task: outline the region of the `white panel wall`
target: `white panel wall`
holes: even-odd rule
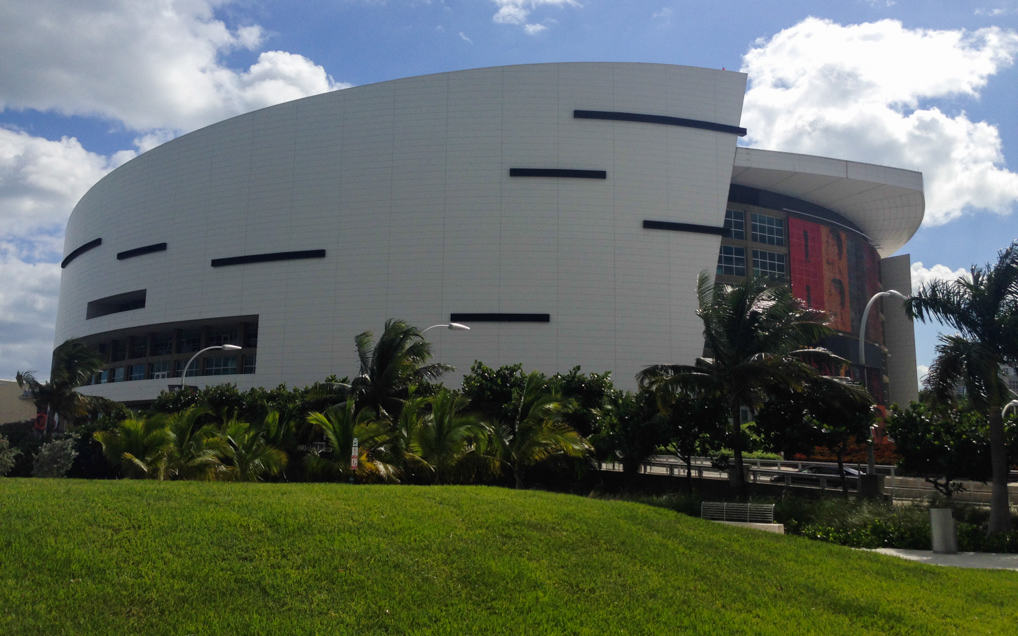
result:
[[[307,98],[237,117],[179,138],[129,162],[103,179],[79,203],[68,224],[65,253],[100,235],[104,245],[79,257],[63,272],[56,341],[124,328],[173,321],[253,314],[260,316],[257,374],[200,379],[237,382],[239,386],[311,383],[329,374],[356,375],[353,336],[366,328],[378,332],[388,317],[404,318],[422,327],[448,320],[450,312],[550,313],[550,324],[476,323],[470,332],[430,331],[438,359],[457,365],[454,383],[476,358],[492,365],[516,362],[551,373],[579,364],[587,371],[613,370],[620,386],[634,387],[634,373],[650,362],[690,362],[702,349],[700,326],[694,314],[696,274],[715,267],[719,239],[712,235],[642,229],[645,218],[721,226],[735,149],[734,134],[642,123],[573,119],[573,109],[650,113],[738,125],[745,83],[743,74],[665,65],[582,63],[491,68],[404,79]],[[143,287],[148,293],[146,308],[85,321],[86,302]],[[212,257],[324,248],[327,258],[210,268]],[[607,170],[607,180],[508,177],[512,167]],[[89,388],[119,400],[153,397],[165,382],[139,381]],[[117,262],[116,252],[165,240],[168,251]]]

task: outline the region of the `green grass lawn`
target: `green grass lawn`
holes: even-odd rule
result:
[[[539,492],[489,488],[0,479],[0,634],[103,633],[481,633],[676,633],[680,631],[778,633],[1013,633],[1018,621],[1018,572],[937,568],[832,545],[714,524],[645,505]]]

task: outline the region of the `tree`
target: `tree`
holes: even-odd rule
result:
[[[351,389],[361,407],[369,407],[381,417],[395,421],[412,385],[436,379],[444,373],[453,369],[450,365],[428,362],[431,356],[431,348],[418,329],[401,320],[389,319],[377,342],[373,342],[373,335],[369,330],[356,335],[355,343],[360,365],[360,375],[351,382]]]
[[[77,454],[76,445],[76,436],[72,435],[58,440],[54,440],[43,444],[33,459],[32,473],[33,477],[52,478],[61,478],[66,476],[72,465]]]
[[[469,458],[479,453],[488,430],[477,417],[465,412],[468,402],[465,397],[444,389],[427,400],[431,410],[421,416],[414,431],[412,449],[431,469],[438,483],[448,483],[455,481],[460,469],[467,463]]]
[[[562,455],[578,457],[588,454],[591,449],[586,440],[561,420],[561,404],[558,397],[547,385],[547,379],[537,371],[527,375],[522,389],[514,392],[511,412],[503,419],[496,421],[492,429],[496,463],[509,468],[512,472],[516,488],[525,488],[525,477],[527,469],[551,456]]]
[[[17,456],[22,453],[19,449],[10,447],[9,440],[4,436],[0,434],[0,477],[7,475],[15,466]]]
[[[642,370],[637,377],[641,387],[657,391],[660,387],[683,388],[725,396],[726,402],[724,415],[727,422],[727,445],[732,449],[735,461],[732,484],[743,496],[747,495],[742,454],[746,444],[740,416],[741,406],[755,411],[764,403],[768,388],[775,385],[797,387],[818,374],[812,365],[838,365],[845,362],[825,350],[812,346],[829,333],[825,313],[804,307],[787,286],[767,279],[754,278],[733,286],[712,284],[706,272],[701,272],[698,282],[698,314],[704,325],[705,356],[697,358],[693,365],[653,365]]]
[[[172,442],[167,454],[167,473],[170,477],[184,479],[213,480],[225,471],[222,459],[230,454],[230,448],[213,423],[203,421],[209,414],[209,408],[194,406],[165,416],[165,421],[172,434]]]
[[[54,414],[58,415],[62,425],[65,429],[73,425],[74,419],[86,408],[88,400],[76,392],[76,388],[88,382],[93,375],[102,367],[103,362],[98,353],[79,340],[67,340],[54,350],[49,382],[39,382],[32,371],[20,371],[15,375],[18,386],[28,390],[39,413],[47,413],[47,430],[49,426],[49,417]]]
[[[515,416],[514,395],[523,390],[528,377],[523,371],[522,364],[504,365],[496,369],[487,366],[476,360],[471,367],[470,372],[464,376],[462,383],[462,394],[468,398],[471,410],[480,414],[485,421],[509,420]]]
[[[166,478],[168,457],[173,444],[173,435],[163,414],[144,418],[128,418],[118,423],[114,429],[94,432],[94,438],[102,445],[104,453],[112,464],[119,467],[123,476],[135,478],[152,478],[162,480]]]
[[[225,472],[232,479],[240,481],[259,481],[265,476],[273,476],[278,474],[285,468],[288,459],[285,453],[267,442],[263,433],[263,429],[242,421],[231,419],[224,423],[225,440],[228,447],[227,456],[231,464]]]
[[[1018,241],[999,253],[996,263],[971,267],[969,274],[952,281],[939,280],[928,283],[906,301],[906,310],[911,316],[924,322],[935,319],[957,330],[955,335],[941,335],[936,357],[927,376],[927,384],[943,399],[960,384],[964,385],[972,405],[986,417],[989,429],[990,459],[992,476],[991,511],[988,532],[992,534],[1010,530],[1010,518],[1007,486],[1009,465],[1001,410],[1010,393],[1000,375],[1001,365],[1018,361]]]
[[[631,393],[627,392],[615,397],[610,405],[606,408],[602,421],[602,428],[591,437],[591,442],[600,458],[621,461],[625,478],[628,482],[637,474],[641,465],[662,446],[668,443],[670,430],[667,417],[658,411],[653,395],[648,392]]]
[[[963,488],[955,480],[965,478],[986,482],[992,474],[989,443],[986,421],[977,411],[959,409],[953,405],[934,404],[928,405],[913,402],[907,409],[894,407],[886,425],[902,458],[899,465],[903,472],[921,476],[947,498]]]
[[[687,390],[664,387],[654,395],[655,402],[667,425],[667,446],[675,456],[686,464],[687,491],[692,491],[692,458],[698,455],[710,455],[720,449],[724,433],[724,417],[725,401],[719,396],[711,393],[695,394]]]
[[[310,471],[336,478],[356,477],[362,480],[379,481],[391,481],[396,479],[396,466],[382,459],[384,445],[391,441],[392,433],[388,422],[378,419],[372,410],[364,408],[358,409],[355,400],[351,397],[342,403],[334,405],[322,412],[316,411],[307,415],[307,421],[317,427],[324,435],[328,448],[327,455],[313,454],[308,457]],[[354,437],[358,439],[358,460],[356,472],[350,467]]]

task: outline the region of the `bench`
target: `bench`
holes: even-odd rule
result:
[[[720,502],[701,502],[701,519],[720,521],[769,524],[774,522],[774,504],[763,504]]]

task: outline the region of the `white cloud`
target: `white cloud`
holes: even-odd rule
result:
[[[928,268],[920,261],[911,264],[911,271],[912,293],[915,294],[924,285],[937,280],[954,281],[961,277],[970,278],[970,272],[964,268],[953,270],[944,265],[936,264]]]
[[[467,36],[464,32],[461,31],[457,33],[461,39],[469,44],[473,44],[473,43],[472,39]]]
[[[576,0],[491,0],[499,8],[492,18],[495,23],[521,26],[528,35],[535,35],[547,29],[547,25],[543,23],[530,21],[530,14],[537,9],[544,7],[579,7],[583,6]]]
[[[925,385],[926,377],[929,372],[929,365],[917,365],[917,374],[918,378],[919,386]]]
[[[222,0],[164,0],[157,5],[131,0],[10,0],[0,4],[0,23],[5,24],[5,35],[0,40],[0,59],[16,62],[0,65],[0,109],[34,109],[75,115],[98,116],[123,123],[127,128],[142,131],[157,129],[188,130],[264,106],[345,86],[334,81],[324,69],[301,55],[280,51],[264,51],[247,71],[232,70],[223,63],[223,55],[238,50],[255,50],[265,38],[261,26],[249,25],[232,30],[214,16],[213,9],[227,3]]]
[[[651,18],[654,20],[659,21],[665,24],[670,24],[673,13],[673,9],[668,7],[664,7],[652,13]]]
[[[0,287],[0,378],[12,379],[18,371],[27,370],[37,371],[41,379],[48,376],[53,341],[53,332],[60,276],[59,264],[53,263],[27,263],[18,256],[18,248],[10,243],[0,242],[0,280],[5,281]]]
[[[61,234],[71,209],[84,192],[112,167],[112,160],[84,149],[77,139],[65,137],[55,141],[32,136],[22,132],[0,127],[0,211],[4,217],[0,228],[0,240],[12,240],[15,236],[31,242],[41,234],[57,232]]]
[[[990,77],[1014,63],[1018,48],[1018,33],[994,27],[974,31],[907,29],[894,20],[843,26],[828,20],[808,18],[768,39],[757,41],[744,57],[742,70],[750,75],[743,120],[749,132],[750,145],[791,151],[825,155],[919,170],[925,175],[926,224],[943,224],[975,208],[1008,215],[1018,201],[1018,175],[1006,168],[998,129],[990,123],[970,120],[965,112],[947,113],[930,101],[978,97]]]

